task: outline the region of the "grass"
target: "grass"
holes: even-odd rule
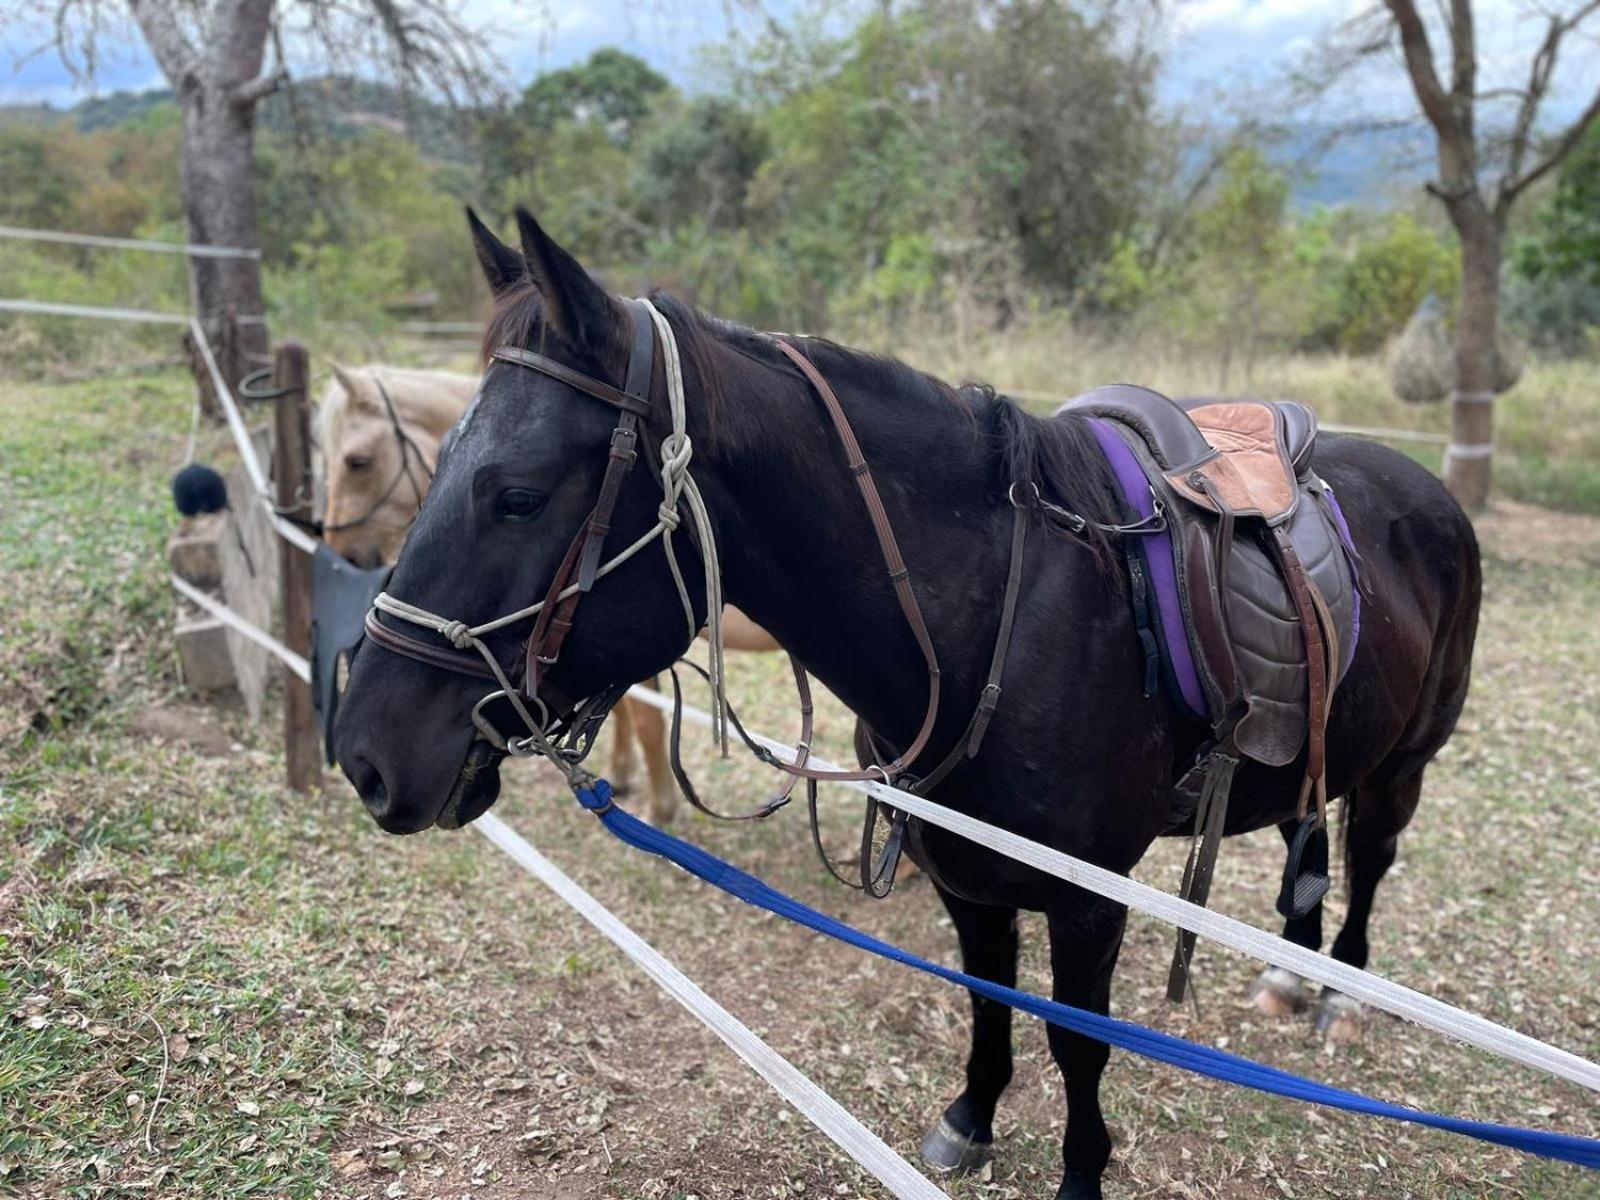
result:
[[[179,375],[5,387],[0,443],[0,563],[6,582],[0,656],[0,1193],[43,1198],[135,1195],[634,1198],[875,1196],[877,1188],[555,900],[470,834],[393,839],[378,833],[338,778],[311,800],[284,793],[276,722],[198,708],[176,686],[161,545],[171,523],[164,480],[182,453],[190,392]],[[1375,969],[1585,1055],[1600,1055],[1593,963],[1600,960],[1594,746],[1600,743],[1600,522],[1508,503],[1480,522],[1489,584],[1472,699],[1461,731],[1435,768],[1374,922]],[[545,768],[514,764],[498,811],[903,1153],[961,1084],[967,999],[753,912],[611,842]],[[1111,1196],[1505,1196],[1568,1200],[1597,1194],[1592,1176],[1462,1140],[1238,1092],[1116,1054],[1104,1092],[1117,1143]],[[1302,1021],[1266,1022],[1242,1001],[1254,964],[1202,942],[1196,1006],[1174,1011],[1160,998],[1172,940],[1164,926],[1132,919],[1113,997],[1117,1014],[1357,1090],[1462,1115],[1600,1134],[1592,1096],[1378,1016],[1359,1047],[1327,1048]],[[863,903],[830,883],[812,857],[799,812],[753,828],[682,817],[686,834],[806,900],[929,956],[953,962],[953,937],[926,881],[913,881],[886,904]],[[1063,1115],[1058,1078],[1037,1025],[1021,1020],[1017,1076],[1000,1110],[1001,1153],[985,1176],[953,1185],[958,1198],[991,1200],[1052,1194]],[[1234,840],[1224,850],[1215,907],[1266,925],[1282,857],[1275,836]],[[735,661],[735,693],[755,728],[787,732],[795,721],[783,663],[750,656]],[[735,806],[768,782],[751,762],[717,763],[694,736],[690,761],[710,802]],[[1025,919],[1024,984],[1048,987],[1041,921]],[[1157,846],[1138,874],[1158,887],[1176,886],[1182,845]],[[848,755],[849,715],[825,704],[818,747],[836,759]],[[828,809],[830,843],[848,846],[855,814],[843,803]],[[1006,373],[1005,381],[1071,390],[1082,382]]]

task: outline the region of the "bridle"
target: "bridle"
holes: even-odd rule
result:
[[[624,385],[620,388],[538,353],[509,345],[493,349],[490,361],[536,371],[618,411],[596,502],[569,545],[541,601],[476,626],[440,616],[381,592],[366,619],[367,638],[381,648],[439,668],[488,679],[499,685],[475,705],[471,716],[483,738],[508,755],[543,755],[560,768],[573,788],[588,787],[594,779],[581,765],[606,714],[627,688],[621,684],[575,705],[550,692],[547,677],[574,625],[577,608],[596,582],[660,537],[693,637],[699,626],[672,544],[682,505],[689,509],[705,575],[711,687],[720,746],[726,751],[729,724],[757,757],[790,777],[778,795],[750,812],[727,816],[702,804],[678,761],[682,696],[674,673],[673,768],[688,800],[710,816],[726,819],[761,819],[787,803],[800,779],[808,784],[813,833],[818,843],[815,786],[820,781],[878,781],[925,793],[978,752],[997,705],[1021,590],[1027,534],[1032,517],[1079,534],[1094,523],[1044,501],[1036,481],[1009,488],[1013,514],[1007,578],[986,680],[962,736],[932,770],[914,779],[909,773],[932,738],[940,708],[942,676],[936,652],[878,488],[842,406],[830,385],[805,353],[784,336],[774,335],[775,344],[821,399],[844,449],[846,462],[867,510],[891,586],[923,659],[928,681],[926,710],[915,737],[893,761],[856,770],[823,769],[809,766],[814,710],[807,672],[791,655],[801,705],[802,729],[793,761],[780,758],[751,739],[725,701],[722,670],[720,573],[709,515],[687,466],[692,455],[676,340],[671,326],[647,299],[624,301],[633,329]],[[663,495],[654,527],[602,564],[601,557],[624,480],[639,457],[640,424],[652,411],[650,394],[657,339],[661,342],[672,426],[657,456]],[[822,861],[843,881],[876,895],[888,894],[907,819],[894,811],[883,853],[874,863],[871,849],[880,805],[871,800],[863,837],[859,884],[842,877],[824,852]],[[482,639],[530,617],[535,621],[522,658],[509,673]],[[505,736],[485,718],[484,707],[503,696],[529,730],[525,735]],[[434,631],[449,640],[450,649],[384,625],[380,613]],[[547,696],[559,709],[554,721]]]
[[[412,466],[414,457],[417,466],[430,486],[435,472],[411,434],[406,431],[391,397],[379,376],[374,373],[371,377],[381,397],[400,456],[400,466],[383,492],[362,515],[350,520],[331,524],[324,522],[315,523],[318,535],[358,528],[372,521],[395,494],[402,482],[408,482],[419,506],[426,495],[426,488],[418,480]]]
[[[575,704],[551,690],[547,678],[572,628],[577,607],[598,581],[660,537],[684,610],[691,639],[700,627],[674,547],[673,535],[687,507],[705,570],[707,618],[712,628],[714,692],[721,694],[720,581],[711,520],[688,469],[692,453],[676,343],[669,324],[646,299],[623,302],[633,331],[623,387],[619,388],[540,353],[513,346],[496,346],[489,359],[540,373],[618,410],[596,503],[567,548],[541,601],[476,626],[440,616],[381,592],[365,622],[369,640],[387,650],[454,672],[489,678],[500,686],[475,705],[471,716],[481,735],[499,750],[515,756],[542,754],[563,770],[570,782],[589,781],[580,764],[605,716],[625,689],[622,685]],[[650,393],[657,337],[663,345],[672,427],[655,456],[664,495],[653,527],[603,564],[601,559],[624,481],[639,457],[640,425],[651,411]],[[535,622],[520,662],[507,672],[483,638],[531,617]],[[484,713],[487,703],[507,699],[527,729],[526,735],[506,736],[495,728]],[[435,631],[451,642],[451,650],[386,626],[379,618],[380,613]]]

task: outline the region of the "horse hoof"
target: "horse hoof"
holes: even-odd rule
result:
[[[1099,1176],[1090,1176],[1077,1172],[1068,1172],[1056,1196],[1056,1200],[1103,1200],[1103,1192]]]
[[[1360,1041],[1363,1030],[1363,1007],[1360,1002],[1346,995],[1331,989],[1324,989],[1318,1006],[1316,1028],[1329,1042],[1345,1044]]]
[[[1304,981],[1298,976],[1282,968],[1268,967],[1257,978],[1250,992],[1250,999],[1258,1011],[1271,1018],[1284,1018],[1303,1011],[1309,1002]]]
[[[921,1160],[934,1173],[944,1175],[966,1174],[979,1169],[988,1159],[992,1151],[992,1142],[978,1140],[957,1130],[945,1117],[941,1117],[924,1137],[920,1150]]]

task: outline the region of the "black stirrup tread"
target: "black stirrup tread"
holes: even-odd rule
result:
[[[1329,843],[1327,830],[1313,811],[1301,819],[1289,846],[1280,891],[1276,905],[1277,910],[1285,919],[1294,920],[1304,917],[1324,898],[1331,888],[1329,869]]]

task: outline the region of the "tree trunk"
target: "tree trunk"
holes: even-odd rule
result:
[[[1492,469],[1493,397],[1496,391],[1497,371],[1501,231],[1482,203],[1474,198],[1451,209],[1461,242],[1463,269],[1460,306],[1455,337],[1455,391],[1452,397],[1452,443],[1446,457],[1445,481],[1450,491],[1468,512],[1481,509],[1488,500]]]
[[[191,242],[250,248],[259,247],[254,171],[254,104],[232,102],[227,84],[205,83],[191,76],[181,93],[183,115],[182,198]],[[259,259],[191,257],[189,263],[194,305],[225,379],[234,387],[241,377],[269,360],[270,341],[265,323]]]

